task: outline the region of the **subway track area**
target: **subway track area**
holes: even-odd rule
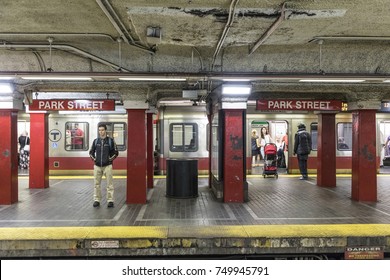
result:
[[[93,177],[51,177],[49,189],[28,189],[28,176],[19,176],[19,203],[0,206],[0,258],[48,258],[143,257],[176,256],[195,257],[250,256],[260,257],[313,256],[317,258],[334,255],[342,257],[348,248],[362,248],[367,251],[372,247],[379,248],[386,259],[390,255],[390,175],[378,173],[378,201],[373,203],[351,201],[351,176],[337,176],[337,186],[333,188],[316,187],[316,178],[312,177],[306,181],[300,181],[296,175],[280,174],[278,179],[267,178],[257,175],[248,175],[249,202],[243,203],[224,203],[217,201],[208,186],[208,177],[199,177],[198,197],[185,199],[167,198],[165,177],[156,176],[154,188],[147,190],[147,204],[126,204],[126,177],[115,177],[115,208],[107,208],[107,203],[103,200],[100,207],[93,208]],[[105,181],[102,189],[105,191]]]

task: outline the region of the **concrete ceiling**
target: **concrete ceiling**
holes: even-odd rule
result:
[[[209,94],[222,83],[222,78],[249,78],[254,86],[250,99],[274,97],[337,98],[347,100],[379,100],[390,99],[389,84],[382,81],[390,77],[390,6],[388,0],[353,0],[295,0],[283,2],[275,0],[175,0],[1,0],[0,17],[0,76],[13,75],[16,89],[15,97],[29,91],[117,92],[124,99],[148,100],[153,105],[161,98],[180,98],[183,89],[205,89]],[[93,76],[93,81],[62,81],[24,80],[21,76],[46,73],[53,75],[60,73]],[[362,83],[302,83],[298,80],[303,77],[363,77],[366,81]],[[139,76],[146,77],[151,74],[160,77],[185,77],[186,81],[119,81],[120,76]]]

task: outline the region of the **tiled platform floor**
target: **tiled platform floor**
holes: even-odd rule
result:
[[[199,178],[199,194],[198,198],[184,199],[166,198],[165,193],[165,179],[155,179],[155,187],[148,191],[148,204],[131,205],[125,204],[126,179],[115,179],[115,208],[106,208],[106,202],[102,201],[101,208],[92,208],[93,179],[50,179],[50,187],[46,189],[28,189],[28,177],[19,177],[19,202],[11,205],[0,205],[0,227],[36,227],[59,226],[154,226],[225,225],[316,224],[390,224],[390,175],[378,175],[378,202],[372,203],[364,203],[351,201],[351,177],[337,177],[337,188],[322,188],[315,185],[315,178],[305,181],[298,180],[296,176],[280,174],[278,179],[255,176],[248,176],[249,188],[249,203],[221,203],[216,200],[207,185],[207,178]]]

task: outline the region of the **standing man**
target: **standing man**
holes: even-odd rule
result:
[[[310,154],[312,145],[311,136],[306,130],[306,126],[302,123],[301,122],[298,126],[298,130],[295,136],[294,151],[294,155],[297,155],[298,162],[301,175],[300,180],[306,180],[308,179],[307,168],[307,163],[308,155]]]
[[[107,126],[104,124],[99,124],[98,129],[99,137],[94,140],[91,148],[89,152],[91,159],[95,162],[94,169],[94,200],[93,207],[97,207],[100,206],[101,196],[101,180],[103,175],[105,174],[107,181],[107,194],[106,194],[108,205],[107,203],[107,207],[114,207],[114,193],[113,178],[112,163],[114,159],[118,156],[118,150],[114,140],[107,135]]]

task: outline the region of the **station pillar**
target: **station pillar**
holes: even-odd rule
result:
[[[127,154],[127,179],[126,202],[129,204],[145,204],[147,196],[147,128],[146,124],[147,122],[146,111],[149,105],[144,102],[132,101],[125,100],[124,105],[127,112],[128,120]]]
[[[17,110],[13,109],[0,109],[0,122],[2,125],[2,135],[0,138],[0,176],[1,180],[0,187],[0,205],[9,205],[18,202],[18,162],[17,141],[18,137],[17,132]]]
[[[317,185],[321,187],[336,187],[336,160],[335,119],[335,113],[320,113],[318,116],[318,121],[317,160]]]
[[[243,103],[245,104],[237,103],[230,104],[226,106],[224,102],[222,102],[222,109],[220,113],[223,121],[223,149],[222,153],[223,163],[223,202],[245,202],[246,174],[245,172],[246,168],[245,164],[246,160],[245,146],[246,138],[245,129],[246,119],[246,102]]]
[[[154,111],[152,110],[148,110],[147,113],[147,187],[149,188],[153,188],[154,166],[154,148],[153,127],[153,117]]]
[[[353,139],[352,146],[353,150],[352,153],[352,199],[358,201],[370,201],[372,202],[377,201],[377,192],[376,143],[376,125],[375,121],[376,117],[376,111],[372,110],[360,110],[352,112],[352,128],[353,126],[352,135]]]
[[[30,153],[29,176],[29,188],[49,188],[49,168],[48,145],[48,115],[45,113],[30,113]]]
[[[376,113],[380,106],[380,101],[376,102],[373,101],[360,104],[352,104],[348,103],[348,108],[353,110],[352,115],[352,188],[351,192],[352,200],[360,201],[373,202],[377,202],[377,188],[376,143]]]

